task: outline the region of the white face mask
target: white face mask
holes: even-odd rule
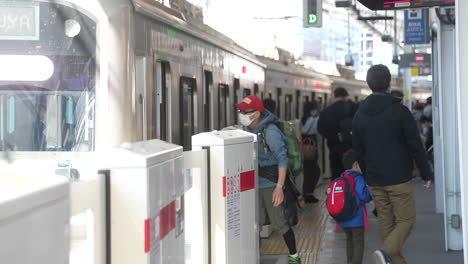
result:
[[[250,116],[254,114],[255,113],[249,114],[251,115],[239,113],[238,115],[238,119],[241,125],[245,126],[249,126],[254,120],[250,119]]]

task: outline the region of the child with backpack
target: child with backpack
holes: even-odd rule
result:
[[[342,173],[340,177],[332,181],[329,185],[327,191],[327,208],[331,216],[337,221],[337,225],[343,229],[346,235],[347,243],[347,263],[352,264],[362,264],[364,249],[364,231],[367,230],[367,214],[365,204],[372,199],[367,187],[357,160],[357,153],[351,149],[343,155],[343,165],[349,169]]]

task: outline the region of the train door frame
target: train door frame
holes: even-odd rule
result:
[[[179,115],[179,126],[180,132],[178,141],[179,145],[183,146],[184,150],[191,150],[191,138],[195,133],[197,129],[197,122],[195,114],[195,110],[197,109],[197,96],[196,98],[197,90],[197,82],[196,78],[190,77],[185,76],[187,75],[181,75],[179,78],[179,94],[180,92],[179,101],[180,110]],[[189,136],[185,138],[185,118],[184,114],[187,106],[189,107],[187,113],[187,117],[191,119],[191,125]],[[189,90],[184,87],[184,82],[191,82],[192,86]],[[186,103],[183,99],[186,99],[186,95],[192,95]],[[192,103],[190,108],[188,103]],[[184,142],[187,138],[189,142]]]
[[[172,75],[171,66],[170,62],[165,60],[155,59],[155,67],[154,71],[155,81],[155,85],[153,97],[154,97],[154,104],[151,105],[151,111],[154,115],[152,120],[151,133],[151,138],[155,138],[160,139],[166,141],[171,141],[171,132],[169,120],[171,120],[170,115],[170,102],[171,98],[170,94],[172,81]]]
[[[204,68],[203,73],[203,127],[203,131],[210,131],[214,129],[214,123],[213,110],[212,112],[213,107],[213,103],[214,83],[213,85],[214,80],[214,76],[213,71],[208,69]]]
[[[147,60],[146,56],[142,56],[136,55],[135,57],[134,72],[134,81],[133,102],[133,106],[134,112],[136,116],[137,136],[137,140],[143,140],[143,141],[148,139],[148,119],[147,106],[148,108],[147,99],[147,68],[148,70]]]

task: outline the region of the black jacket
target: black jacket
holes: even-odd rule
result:
[[[361,104],[357,112],[353,121],[353,147],[358,153],[363,162],[365,178],[369,186],[384,186],[401,184],[412,180],[413,161],[415,161],[417,166],[420,170],[423,180],[432,180],[433,175],[428,163],[427,159],[416,124],[408,108],[400,104],[399,100],[388,94],[372,94]]]
[[[338,101],[324,109],[320,114],[317,126],[319,133],[327,139],[327,143],[329,147],[335,146],[341,144],[338,138],[338,134],[340,131],[340,122],[348,117],[352,118],[357,110],[357,105],[350,101]]]

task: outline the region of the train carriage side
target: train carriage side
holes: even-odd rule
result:
[[[281,118],[288,121],[301,119],[302,115],[302,108],[305,102],[313,101],[314,100],[318,102],[320,109],[326,106],[330,97],[331,89],[331,81],[327,76],[317,73],[298,65],[286,65],[282,62],[262,57],[258,58],[267,65],[265,73],[265,88],[264,97],[273,99],[276,103],[277,107],[275,114]]]
[[[253,94],[260,95],[263,90],[264,74],[263,65],[249,52],[238,46],[231,40],[209,28],[199,23],[186,23],[174,18],[171,24],[166,22],[159,16],[145,12],[136,13],[135,25],[136,39],[135,47],[136,64],[141,64],[148,68],[143,74],[136,72],[139,93],[138,97],[146,97],[147,106],[140,112],[146,113],[141,119],[146,121],[140,124],[142,131],[147,131],[138,136],[145,138],[158,138],[183,145],[185,149],[189,149],[192,134],[223,128],[236,123],[238,119],[232,104],[239,102],[243,96]]]

